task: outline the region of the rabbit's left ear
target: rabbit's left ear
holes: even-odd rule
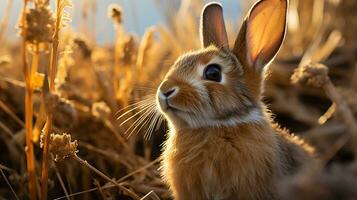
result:
[[[204,47],[206,47],[210,45],[214,45],[217,47],[228,47],[228,40],[224,21],[223,12],[222,6],[218,3],[214,2],[214,3],[207,4],[203,10],[201,18],[201,28],[200,26],[202,45]]]
[[[288,0],[261,0],[253,6],[249,14],[243,24],[234,46],[233,51],[241,62],[252,67],[256,70],[261,71],[263,67],[269,63],[276,55],[282,44],[285,37],[286,29],[286,21],[288,5]]]

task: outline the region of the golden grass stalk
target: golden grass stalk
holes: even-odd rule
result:
[[[64,8],[72,4],[67,0],[56,0],[56,17],[55,28],[54,32],[53,37],[50,60],[50,65],[48,70],[49,74],[49,93],[53,93],[55,89],[55,80],[56,66],[58,54],[59,38],[59,32],[63,24],[62,19],[67,20],[69,19],[65,12]],[[48,174],[49,152],[49,144],[50,136],[49,132],[51,131],[52,127],[53,116],[51,112],[47,112],[46,123],[44,129],[43,152],[42,172],[41,181],[41,194],[43,199],[47,199],[48,189]]]
[[[31,75],[30,73],[31,81],[31,92],[35,91],[34,90],[34,79],[38,68],[39,60],[39,44],[35,44],[33,50],[33,54],[31,68]]]
[[[46,115],[45,102],[42,102],[40,106],[38,116],[37,114],[36,122],[34,124],[33,133],[32,131],[33,137],[33,142],[36,143],[40,140],[40,137],[42,133],[42,128],[46,121],[47,116]]]
[[[45,126],[44,129],[44,133],[43,158],[42,165],[41,184],[41,197],[42,195],[43,199],[47,199],[48,187],[48,164],[49,158],[48,160],[49,155],[48,150],[48,141],[49,133],[52,128],[52,114],[48,113]]]
[[[26,50],[27,46],[26,37],[27,33],[26,29],[27,28],[23,28],[22,37],[22,55],[23,67],[26,85],[25,104],[25,119],[26,141],[26,147],[25,149],[27,161],[27,167],[29,183],[29,192],[31,200],[35,200],[37,195],[36,192],[36,183],[34,151],[33,143],[32,138],[32,118],[33,114],[32,99],[32,87],[31,74],[27,60]],[[23,0],[23,5],[21,15],[21,26],[25,27],[26,21],[26,12],[28,0]]]
[[[110,4],[112,5],[109,5],[107,13],[109,18],[113,21],[115,29],[115,33],[114,52],[114,67],[113,84],[115,95],[116,96],[117,96],[117,92],[119,89],[119,79],[118,81],[119,75],[120,60],[121,48],[120,42],[122,38],[123,36],[124,38],[124,32],[122,24],[123,20],[123,12],[121,7],[115,4]]]
[[[153,46],[155,29],[154,27],[150,27],[145,33],[141,42],[138,50],[138,54],[136,64],[136,66],[140,68],[144,66],[146,64],[145,62],[145,58],[147,58],[148,53],[151,47]]]

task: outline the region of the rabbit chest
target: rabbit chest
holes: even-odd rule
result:
[[[243,127],[212,129],[198,129],[181,132],[171,133],[166,143],[163,158],[163,175],[167,182],[174,187],[172,190],[176,199],[259,199],[265,199],[262,197],[272,197],[272,192],[274,188],[272,183],[279,171],[278,150],[277,143],[272,133],[266,132],[262,133],[258,128],[249,128]],[[183,193],[187,196],[180,197]]]

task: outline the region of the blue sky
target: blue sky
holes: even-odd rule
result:
[[[126,30],[130,32],[134,32],[140,35],[143,34],[146,28],[158,24],[164,24],[163,12],[160,9],[158,5],[159,0],[96,0],[97,5],[96,18],[96,38],[101,43],[111,42],[114,38],[114,29],[111,21],[107,17],[107,8],[109,4],[115,3],[121,6],[124,11],[124,25]],[[244,0],[219,0],[223,5],[225,13],[225,19],[232,20],[239,16],[239,5]],[[13,4],[11,12],[10,22],[11,26],[8,31],[12,39],[16,39],[15,35],[16,31],[14,27],[16,23],[22,4],[22,0],[13,0]],[[71,11],[73,20],[71,25],[75,30],[79,30],[79,26],[81,17],[80,9],[85,0],[73,0],[74,4],[74,8]],[[2,17],[7,4],[7,0],[0,0],[0,17]],[[210,2],[210,0],[206,0],[206,2]]]

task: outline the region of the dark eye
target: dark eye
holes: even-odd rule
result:
[[[221,69],[220,65],[216,64],[210,64],[208,65],[207,65],[204,71],[203,78],[207,80],[215,81],[216,82],[220,82],[222,78],[221,71]]]

